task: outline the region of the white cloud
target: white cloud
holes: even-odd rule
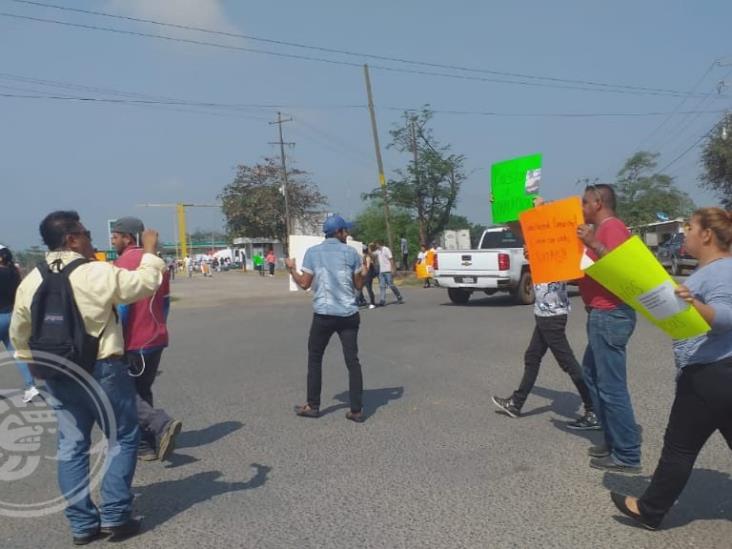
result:
[[[182,25],[192,26],[228,32],[237,32],[236,28],[227,18],[223,8],[223,0],[110,0],[110,6],[118,13],[139,18],[152,19]],[[198,37],[205,36],[200,33],[196,33]]]

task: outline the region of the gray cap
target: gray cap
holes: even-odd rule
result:
[[[143,222],[139,218],[133,217],[123,217],[118,219],[112,224],[111,232],[117,232],[115,233],[136,235],[145,231]]]

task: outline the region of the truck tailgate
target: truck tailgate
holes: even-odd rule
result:
[[[438,273],[443,274],[466,272],[476,272],[487,271],[498,272],[499,268],[498,261],[498,251],[490,250],[468,250],[462,251],[458,250],[456,251],[442,251],[438,252]]]

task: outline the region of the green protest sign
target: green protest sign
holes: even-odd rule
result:
[[[542,154],[535,154],[492,164],[491,171],[492,217],[494,223],[505,223],[519,220],[519,214],[533,207],[533,200],[538,194],[541,176]]]

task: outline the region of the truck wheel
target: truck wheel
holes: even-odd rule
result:
[[[681,270],[680,266],[676,257],[672,257],[671,262],[671,273],[673,276],[677,276],[681,275]]]
[[[465,290],[458,288],[448,288],[448,295],[451,301],[455,304],[463,305],[468,303],[471,293]]]
[[[512,293],[515,300],[518,304],[527,305],[534,303],[534,291],[531,276],[529,271],[524,271],[521,276],[518,286]]]

